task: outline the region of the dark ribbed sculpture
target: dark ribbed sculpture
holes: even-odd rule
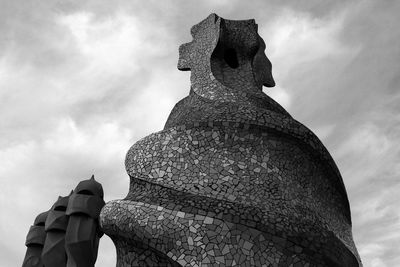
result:
[[[45,226],[46,237],[42,253],[42,260],[45,267],[61,267],[66,266],[67,260],[67,256],[65,250],[65,234],[68,224],[68,217],[65,212],[68,205],[69,196],[61,197],[61,195],[53,205],[49,211],[46,219]]]
[[[45,224],[48,213],[48,211],[39,214],[36,218],[33,225],[30,228],[26,238],[26,243],[27,249],[23,263],[21,267],[43,267],[43,263],[41,257],[43,247],[46,239]]]
[[[340,173],[330,155],[317,137],[307,128],[295,120],[277,103],[262,92],[262,86],[273,87],[275,83],[271,73],[271,63],[264,54],[265,44],[257,32],[257,25],[253,20],[235,21],[223,19],[212,14],[190,30],[194,41],[180,46],[178,69],[191,71],[191,87],[189,96],[177,103],[170,115],[163,130],[145,137],[132,146],[126,155],[126,169],[130,177],[130,191],[125,199],[108,202],[101,212],[100,218],[103,231],[111,237],[117,248],[117,266],[330,266],[345,267],[362,265],[352,238],[350,209],[346,192]]]
[[[67,256],[67,267],[91,267],[95,266],[98,250],[99,240],[102,235],[102,233],[99,228],[98,218],[101,210],[105,203],[103,199],[104,195],[102,186],[92,176],[90,180],[84,180],[79,183],[69,198],[68,206],[65,213],[70,217],[66,231],[65,244],[65,248]]]
[[[103,199],[104,195],[102,185],[95,180],[94,175],[90,179],[81,181],[69,196],[58,198],[49,211],[39,214],[36,218],[34,224],[30,228],[26,240],[27,251],[22,266],[23,267],[94,267],[97,257],[99,239],[103,234],[100,229],[98,220],[100,212],[105,203]]]

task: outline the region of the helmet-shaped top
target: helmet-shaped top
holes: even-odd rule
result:
[[[65,213],[67,209],[68,205],[68,203],[71,193],[70,195],[63,197],[59,196],[57,200],[53,205],[50,210],[46,219],[45,226],[45,231],[58,230],[66,231],[64,230],[66,229],[68,222],[68,218]]]
[[[69,197],[70,196],[64,196],[66,197],[59,196],[56,202],[55,202],[51,208],[51,210],[58,211],[63,211],[65,212],[68,205]]]
[[[37,226],[44,226],[46,221],[46,219],[48,215],[49,211],[48,211],[41,213],[35,218],[34,225]]]
[[[92,177],[90,179],[81,181],[74,190],[74,193],[79,194],[91,195],[98,196],[101,198],[105,197],[104,196],[104,192],[101,184],[96,181],[94,177],[94,175],[92,175]]]
[[[31,226],[29,231],[27,235],[25,245],[29,247],[30,246],[43,246],[44,244],[46,235],[45,230],[45,224],[49,211],[45,211],[47,212],[40,213],[36,218],[33,225]]]

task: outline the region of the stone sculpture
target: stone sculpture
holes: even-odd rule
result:
[[[190,29],[194,40],[179,47],[178,70],[191,71],[191,87],[189,95],[175,105],[162,131],[147,136],[132,146],[127,154],[125,164],[130,180],[129,193],[125,199],[110,201],[104,206],[102,186],[92,178],[79,183],[70,196],[58,199],[49,212],[38,216],[28,235],[26,244],[28,248],[23,266],[42,266],[51,267],[55,266],[84,267],[94,266],[101,232],[98,225],[99,212],[102,230],[112,238],[117,250],[117,266],[305,266],[353,267],[363,266],[352,238],[350,210],[346,191],[339,171],[329,153],[317,137],[306,127],[292,118],[284,108],[262,92],[262,86],[273,87],[272,64],[264,54],[265,44],[257,32],[257,25],[254,20],[232,21],[211,15]],[[43,244],[42,259],[38,257]],[[44,242],[44,230],[48,233]]]
[[[69,199],[68,206],[65,214],[69,216],[68,226],[66,230],[65,247],[67,254],[67,267],[93,267],[96,261],[99,241],[102,234],[99,228],[98,219],[101,209],[105,204],[103,199],[104,195],[102,186],[92,176],[91,179],[82,181],[77,185]]]
[[[191,71],[191,87],[189,96],[178,102],[172,111],[163,130],[145,137],[132,146],[126,156],[126,169],[130,177],[130,188],[126,199],[107,202],[100,215],[100,221],[104,232],[111,237],[117,249],[117,266],[326,266],[362,266],[352,238],[350,209],[346,192],[341,176],[331,156],[316,136],[307,128],[295,120],[277,103],[261,91],[263,86],[275,86],[270,62],[264,53],[265,45],[258,33],[254,20],[235,21],[223,19],[212,14],[191,29],[193,41],[180,47],[178,69]]]
[[[45,267],[59,267],[66,266],[67,259],[65,249],[65,233],[68,223],[68,217],[65,212],[68,204],[69,196],[62,197],[60,196],[56,202],[52,206],[48,214],[45,224],[46,237],[42,253],[42,260]]]
[[[71,193],[69,196],[58,198],[49,211],[38,215],[33,225],[30,229],[27,236],[26,246],[28,247],[25,258],[23,263],[23,267],[66,267],[94,267],[97,257],[99,240],[103,234],[100,228],[98,219],[101,210],[105,203],[103,199],[104,195],[102,185],[95,180],[94,175],[90,179],[81,181]]]
[[[22,267],[44,267],[41,257],[42,251],[45,241],[46,236],[45,227],[45,223],[48,213],[48,211],[39,214],[36,218],[33,225],[31,226],[27,235],[26,242],[27,249],[25,257],[23,262]]]

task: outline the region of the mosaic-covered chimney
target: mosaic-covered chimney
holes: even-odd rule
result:
[[[169,117],[163,130],[145,137],[132,146],[126,156],[126,169],[130,177],[130,191],[125,199],[108,202],[100,214],[103,231],[111,237],[117,248],[117,266],[341,266],[362,266],[352,238],[350,209],[346,192],[340,173],[330,155],[317,137],[307,128],[295,120],[277,103],[262,92],[262,86],[273,87],[275,83],[271,73],[271,63],[264,54],[265,44],[257,32],[257,25],[254,20],[232,21],[212,14],[191,29],[193,41],[180,47],[178,69],[191,72],[191,87],[189,95],[176,104]]]

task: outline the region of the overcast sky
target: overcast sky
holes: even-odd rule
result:
[[[0,0],[0,256],[0,267],[17,266],[21,264],[26,250],[24,243],[27,232],[37,214],[48,209],[59,195],[67,195],[79,181],[94,175],[103,185],[106,201],[124,198],[128,191],[129,180],[124,168],[125,153],[134,142],[153,132],[161,130],[174,104],[189,93],[189,73],[177,71],[178,45],[191,40],[190,27],[214,12],[226,19],[244,19],[255,18],[267,47],[266,52],[273,65],[273,72],[277,86],[263,90],[287,109],[293,117],[314,131],[331,153],[341,172],[347,189],[352,213],[354,238],[365,267],[386,267],[398,266],[400,259],[400,63],[400,1],[336,1],[307,0],[299,1],[165,1],[65,1],[34,1]],[[109,237],[102,237],[97,265],[102,267],[115,266],[115,250]]]

